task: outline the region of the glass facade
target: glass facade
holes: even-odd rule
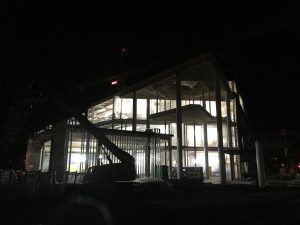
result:
[[[225,161],[226,177],[231,179],[230,155],[233,151],[238,149],[238,142],[236,106],[235,96],[230,93],[236,91],[236,84],[232,81],[225,84],[221,83],[221,99],[219,103],[221,109],[222,147],[218,139],[217,118],[216,79],[210,70],[205,72],[206,66],[198,70],[186,71],[180,84],[181,96],[180,102],[182,107],[177,108],[178,97],[176,89],[176,74],[140,87],[133,91],[125,94],[119,93],[104,101],[90,107],[87,111],[87,119],[99,128],[105,128],[107,137],[121,149],[131,154],[136,160],[136,167],[139,178],[146,176],[146,161],[150,160],[151,177],[160,177],[160,165],[178,167],[178,143],[177,128],[178,120],[176,116],[179,109],[182,115],[182,124],[180,124],[182,131],[182,163],[184,167],[203,167],[206,176],[210,178],[220,176],[219,148],[226,150]],[[67,170],[80,172],[85,171],[89,166],[106,164],[111,161],[119,162],[109,151],[99,144],[95,138],[72,119],[68,124],[65,147],[67,154],[66,160]],[[41,156],[41,169],[45,172],[48,168],[51,142],[47,141],[44,145]],[[234,154],[234,167],[236,178],[240,177],[239,164],[239,157]],[[144,131],[150,131],[157,135],[151,137]],[[208,160],[204,159],[207,150]],[[145,156],[150,152],[150,159]],[[161,135],[173,135],[171,136],[159,136]],[[136,100],[136,109],[134,106]]]

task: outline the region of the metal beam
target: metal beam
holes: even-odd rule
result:
[[[178,73],[176,76],[176,109],[177,135],[177,178],[180,179],[182,178],[182,117],[181,98],[181,77]]]
[[[226,182],[225,160],[224,156],[223,145],[223,139],[222,126],[221,107],[221,94],[220,81],[218,77],[216,80],[216,105],[217,123],[218,142],[218,147],[219,163],[221,179],[221,184],[225,184]]]
[[[231,126],[232,128],[231,119],[230,101],[230,96],[227,92],[226,100],[227,118],[227,124],[228,142],[228,146],[231,150],[233,148],[232,137],[232,133]],[[234,158],[233,154],[230,154],[230,164],[231,180],[233,180],[235,179],[234,162]]]

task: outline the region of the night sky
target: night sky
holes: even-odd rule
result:
[[[102,89],[105,96],[105,79],[122,71],[138,68],[210,50],[214,50],[226,76],[237,81],[240,92],[244,99],[246,107],[253,130],[258,132],[279,130],[283,128],[299,129],[298,97],[300,65],[299,60],[300,48],[299,13],[294,9],[282,7],[275,9],[251,11],[246,8],[239,10],[227,10],[221,7],[208,10],[187,8],[166,11],[166,9],[157,10],[148,8],[148,10],[120,8],[104,15],[100,12],[90,17],[89,13],[69,10],[65,7],[48,12],[39,9],[32,15],[27,4],[25,11],[21,3],[17,3],[11,11],[5,12],[1,34],[1,46],[3,50],[5,61],[1,78],[1,104],[2,126],[5,122],[9,107],[16,99],[21,98],[32,81],[40,79],[47,79],[54,83],[60,89],[80,89],[80,83],[97,81],[101,83],[97,90]],[[99,97],[91,90],[78,104],[87,105],[101,96],[98,90]],[[49,74],[49,70],[58,64],[56,72]],[[127,52],[124,58],[122,55],[121,48],[126,48]]]

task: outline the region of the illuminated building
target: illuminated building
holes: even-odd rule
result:
[[[244,117],[244,106],[234,81],[227,81],[212,53],[207,53],[196,56],[185,61],[158,69],[154,72],[149,72],[148,79],[142,79],[137,76],[135,84],[119,90],[91,105],[86,111],[85,115],[89,121],[104,132],[108,138],[120,148],[134,156],[136,160],[136,168],[138,177],[161,177],[161,166],[168,166],[169,176],[173,175],[175,170],[177,178],[181,178],[184,168],[193,167],[202,167],[206,179],[220,177],[223,183],[228,179],[240,179],[242,173],[247,171],[247,164],[240,161],[240,154],[242,147],[241,121]],[[63,165],[60,170],[84,172],[90,166],[107,164],[111,160],[112,164],[118,161],[88,132],[83,129],[78,122],[71,118],[40,132],[29,142],[27,168],[33,170],[40,169],[47,172],[51,166],[51,141],[54,136],[63,136],[60,141],[60,159]],[[119,85],[119,80],[114,80],[110,85]],[[55,134],[54,126],[61,126]]]

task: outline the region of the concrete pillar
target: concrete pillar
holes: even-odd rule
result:
[[[209,165],[208,150],[208,145],[207,130],[207,124],[206,121],[203,125],[204,142],[204,146],[205,162],[205,178],[208,179],[209,179]]]
[[[223,141],[222,126],[221,107],[221,92],[220,81],[218,77],[216,79],[216,105],[217,123],[218,142],[218,147],[219,163],[221,179],[221,184],[225,184],[226,183],[226,179],[225,160],[223,148]]]
[[[133,93],[133,106],[132,113],[133,111],[132,120],[132,131],[136,131],[137,119],[137,96],[135,90]]]
[[[27,145],[26,159],[25,163],[25,167],[27,171],[34,171],[39,170],[40,161],[41,149],[37,147],[40,147],[40,145],[35,144],[33,139],[29,137]]]
[[[66,159],[67,155],[65,152],[65,139],[67,124],[67,120],[63,120],[59,122],[58,122],[52,126],[52,130],[51,145],[50,154],[49,171],[56,171],[57,179],[58,182],[62,181],[64,173],[66,170]]]
[[[258,185],[260,188],[264,188],[265,186],[265,176],[264,165],[263,150],[260,142],[256,140],[255,142],[256,154],[257,173],[258,179]]]
[[[233,149],[232,136],[232,132],[231,128],[232,126],[231,121],[231,117],[230,100],[230,96],[227,92],[226,100],[227,118],[227,124],[228,142],[228,146],[231,151]],[[234,157],[232,153],[230,155],[230,164],[231,180],[234,180],[235,178],[234,161]]]
[[[182,178],[182,169],[183,165],[182,160],[182,117],[181,98],[181,77],[178,73],[176,76],[176,114],[177,132],[177,178],[180,179]]]

